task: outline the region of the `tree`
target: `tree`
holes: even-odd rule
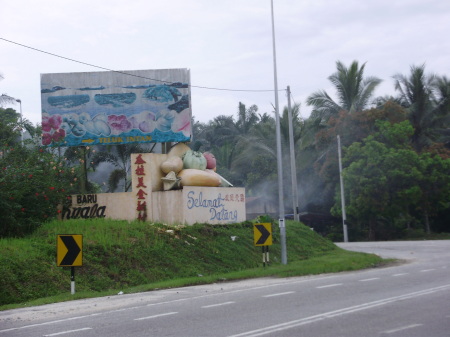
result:
[[[0,237],[20,237],[32,232],[44,222],[58,216],[58,205],[63,203],[67,195],[73,192],[74,177],[64,161],[52,151],[39,146],[39,137],[26,141],[24,146],[17,138],[20,115],[12,111],[0,109],[0,136],[2,140],[2,147],[0,153]]]
[[[341,61],[336,62],[337,71],[328,78],[335,88],[337,92],[338,102],[336,102],[330,97],[326,91],[320,90],[310,95],[307,99],[307,104],[313,107],[312,116],[316,118],[328,120],[329,117],[335,115],[342,110],[352,113],[363,110],[367,107],[376,87],[381,83],[381,80],[375,77],[368,77],[364,78],[364,74],[365,62],[360,68],[357,61],[353,61],[348,69]]]
[[[243,103],[239,102],[236,120],[233,116],[221,115],[216,117],[206,125],[202,125],[198,124],[194,129],[194,138],[202,143],[202,151],[211,151],[215,156],[217,160],[218,171],[228,180],[237,185],[243,185],[245,182],[245,176],[242,171],[235,169],[236,164],[236,160],[239,156],[243,148],[239,144],[246,136],[250,134],[252,129],[258,124],[260,117],[257,113],[258,109],[257,105],[252,105],[247,109]]]
[[[16,99],[4,93],[0,95],[0,107],[4,105],[2,104],[14,104],[16,103]],[[4,79],[3,75],[1,73],[0,76],[0,81]]]
[[[409,121],[391,124],[387,121],[377,121],[378,132],[366,138],[361,142],[355,142],[346,149],[344,159],[345,168],[343,172],[347,207],[347,213],[354,229],[358,224],[367,232],[368,240],[381,239],[390,239],[402,236],[404,230],[411,228],[411,223],[419,224],[422,222],[428,234],[432,230],[431,218],[437,216],[441,210],[449,209],[450,203],[450,159],[445,159],[427,152],[419,154],[412,147],[409,140],[415,130]],[[340,193],[336,192],[336,202],[332,210],[335,215],[340,214]]]
[[[442,124],[438,132],[440,136],[438,141],[446,145],[447,149],[450,149],[450,80],[445,76],[439,77],[438,75],[436,82],[435,88],[436,92],[436,101],[435,101],[438,118]]]
[[[399,93],[399,99],[402,105],[408,109],[409,113],[409,119],[414,128],[414,133],[411,138],[412,144],[416,151],[420,152],[426,147],[431,145],[435,142],[443,139],[443,135],[448,132],[449,122],[449,113],[448,109],[449,105],[449,85],[448,81],[445,77],[440,79],[436,75],[425,73],[425,65],[417,66],[411,66],[409,77],[398,73],[394,75],[395,83],[395,88]],[[449,141],[448,133],[444,141]]]
[[[431,231],[430,217],[436,216],[441,210],[450,209],[450,158],[444,159],[437,155],[433,155],[426,152],[420,155],[420,166],[421,178],[417,183],[421,190],[421,197],[417,205],[417,209],[422,212],[425,225],[425,230],[429,235]]]
[[[125,144],[121,145],[111,145],[106,147],[107,151],[99,151],[93,154],[90,159],[93,168],[97,168],[101,163],[105,162],[111,164],[115,169],[109,174],[108,181],[108,188],[109,192],[113,192],[117,189],[120,182],[123,181],[123,191],[126,192],[130,190],[131,186],[131,169],[130,158],[132,153],[139,153],[150,152],[153,150],[147,150],[140,144]]]
[[[351,114],[343,110],[329,119],[327,123],[322,123],[322,127],[317,127],[318,119],[310,118],[305,121],[300,150],[298,154],[298,163],[300,187],[300,191],[305,194],[303,199],[308,200],[307,210],[314,208],[315,212],[328,213],[334,202],[334,196],[337,184],[339,184],[339,178],[337,148],[337,135],[340,135],[342,147],[346,147],[355,142],[360,142],[365,138],[378,131],[376,124],[377,120],[389,121],[391,124],[407,120],[407,110],[394,102],[389,101],[380,108],[373,108]]]
[[[368,233],[366,237],[370,240],[389,238],[396,231],[393,227],[394,219],[399,218],[401,214],[408,215],[412,206],[416,205],[422,193],[416,183],[422,178],[419,167],[420,163],[419,155],[408,146],[408,140],[413,132],[413,128],[408,121],[394,124],[380,120],[377,124],[380,132],[366,138],[361,142],[355,142],[347,150],[343,160],[346,167],[343,172],[347,208],[347,214]],[[336,192],[336,202],[333,208],[333,213],[337,216],[340,212],[340,193]],[[380,226],[383,220],[388,222],[388,228]]]
[[[445,76],[437,76],[435,86],[435,103],[439,111],[439,115],[448,115],[450,112],[450,80]],[[447,127],[449,126],[447,121]]]
[[[254,194],[263,193],[275,196],[277,192],[277,176],[276,167],[277,155],[276,142],[275,119],[265,117],[252,127],[247,134],[240,137],[237,146],[237,154],[233,163],[232,169],[236,172],[242,172],[246,188],[248,188],[249,193]],[[282,159],[284,163],[283,172],[283,178],[286,186],[291,186],[290,161],[289,157],[290,153],[289,148],[289,129],[288,108],[284,107],[280,120],[280,124],[282,147]],[[292,119],[294,135],[294,148],[297,153],[298,147],[304,128],[304,123],[300,116],[300,106],[296,103],[292,109]],[[285,189],[286,201],[293,196],[290,193],[291,189]]]
[[[8,145],[12,145],[20,143],[20,114],[13,109],[9,108],[6,109],[0,108],[0,147],[8,147]]]
[[[100,151],[105,150],[105,146],[98,145],[97,146],[75,147],[71,147],[65,148],[64,153],[64,158],[70,165],[74,175],[76,175],[77,179],[78,187],[77,193],[83,194],[96,192],[100,189],[93,182],[89,181],[88,177],[89,173],[94,171],[99,164],[99,162],[96,167],[94,164],[93,158],[96,152]],[[60,149],[57,150],[60,152]]]
[[[238,113],[238,118],[235,126],[238,131],[238,135],[246,135],[253,128],[260,118],[257,113],[258,107],[255,105],[250,106],[247,110],[246,107],[243,103],[239,102]]]

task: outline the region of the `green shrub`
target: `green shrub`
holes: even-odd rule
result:
[[[57,205],[63,203],[70,190],[73,183],[73,173],[58,156],[42,148],[17,145],[18,146],[6,148],[0,155],[0,219],[2,219],[0,229],[0,237],[21,237],[32,232],[44,222],[57,216],[58,212]]]

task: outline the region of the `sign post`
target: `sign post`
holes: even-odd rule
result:
[[[272,223],[256,223],[253,228],[254,230],[254,246],[262,246],[262,258],[264,268],[269,262],[269,246],[272,245]]]
[[[70,234],[68,235],[57,235],[57,256],[56,261],[58,267],[71,267],[71,294],[75,294],[75,266],[82,266],[82,246],[83,236],[76,234]]]

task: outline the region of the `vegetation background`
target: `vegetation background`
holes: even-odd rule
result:
[[[328,216],[320,233],[333,240],[342,240],[341,207],[336,136],[340,136],[343,147],[343,175],[349,240],[388,240],[430,236],[434,233],[450,233],[450,80],[445,76],[427,73],[424,65],[412,66],[409,74],[393,74],[393,96],[376,98],[375,91],[381,80],[373,76],[365,76],[366,65],[354,61],[348,66],[338,61],[335,72],[328,77],[336,93],[319,90],[311,94],[305,102],[314,109],[308,118],[301,118],[300,104],[294,104],[292,111],[298,187],[291,185],[288,140],[288,111],[285,107],[281,113],[281,127],[285,213],[294,213],[291,208],[294,188],[299,192],[299,207],[301,214]],[[99,146],[68,149],[60,146],[58,137],[52,140],[55,146],[50,148],[41,146],[41,126],[33,126],[13,108],[2,108],[7,103],[14,103],[15,99],[3,93],[0,97],[0,236],[2,283],[10,288],[3,290],[1,303],[11,302],[14,296],[21,301],[54,294],[63,288],[64,273],[54,271],[54,234],[64,229],[86,233],[86,260],[89,266],[80,273],[81,289],[88,284],[94,290],[165,280],[176,276],[189,277],[198,274],[219,273],[255,267],[258,255],[248,241],[237,250],[229,236],[248,237],[246,224],[233,227],[233,235],[228,227],[197,226],[168,234],[163,225],[108,224],[89,221],[84,224],[52,222],[61,212],[61,205],[69,203],[71,194],[123,191],[129,190],[130,153],[156,151],[155,144],[145,145]],[[278,197],[276,164],[275,118],[271,111],[260,113],[255,105],[248,107],[239,102],[236,117],[229,111],[207,123],[193,122],[193,137],[202,152],[211,151],[218,161],[217,171],[236,186],[246,187],[246,197],[263,197],[276,205]],[[312,247],[321,237],[308,237],[308,241],[289,244],[294,260],[308,256],[302,247]],[[320,249],[336,252],[334,247],[321,241]],[[193,239],[202,236],[202,240]]]

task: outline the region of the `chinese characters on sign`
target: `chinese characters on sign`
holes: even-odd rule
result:
[[[145,221],[147,218],[147,202],[145,196],[149,194],[143,190],[148,187],[144,183],[145,169],[144,165],[147,162],[142,158],[142,154],[138,154],[134,163],[136,166],[135,173],[138,177],[136,187],[137,191],[136,196],[137,194],[137,206],[136,210],[138,213],[137,219],[140,221]]]
[[[187,192],[186,199],[186,208],[187,212],[195,212],[196,216],[203,219],[205,222],[216,223],[237,222],[245,220],[245,193],[227,193],[230,189],[234,190],[238,188],[228,188],[208,189],[210,188],[196,189],[192,187],[191,191]]]

